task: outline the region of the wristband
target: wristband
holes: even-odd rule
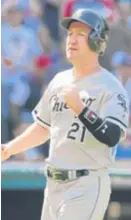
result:
[[[87,107],[85,107],[82,111],[78,116],[78,117],[83,124],[88,128],[88,130],[93,132],[94,131],[103,123],[103,120],[100,118],[98,116],[95,112],[91,110]]]

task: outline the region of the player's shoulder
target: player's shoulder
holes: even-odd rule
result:
[[[62,77],[66,77],[66,78],[70,76],[72,73],[72,68],[68,69],[67,69],[63,71],[58,72],[55,77],[57,80],[64,78]]]
[[[62,84],[62,82],[64,82],[69,79],[72,75],[72,68],[68,69],[67,69],[63,71],[61,71],[55,74],[54,78],[52,80],[53,83],[58,83]]]
[[[124,94],[127,96],[128,96],[127,93],[127,92],[121,82],[113,73],[109,71],[104,69],[104,77],[105,75],[104,80],[105,78],[104,83],[106,85],[106,89],[107,87],[110,91]]]
[[[64,84],[66,83],[66,80],[67,82],[72,74],[70,73],[72,73],[72,69],[66,69],[68,70],[61,71],[56,73],[52,80],[50,81],[47,87],[50,92],[50,93],[56,90],[56,89],[60,89],[63,85]]]

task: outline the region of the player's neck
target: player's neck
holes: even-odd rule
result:
[[[73,72],[74,76],[76,79],[79,78],[86,76],[90,75],[89,76],[99,71],[101,70],[99,69],[103,69],[102,68],[99,63],[98,61],[93,62],[95,61],[89,62],[83,61],[82,63],[78,63],[74,64],[74,70]]]

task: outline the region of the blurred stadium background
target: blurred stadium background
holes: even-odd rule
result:
[[[108,46],[105,55],[100,58],[101,65],[111,71],[122,82],[128,93],[131,101],[131,0],[11,0],[1,0],[1,14],[2,20],[1,29],[2,33],[1,44],[2,49],[1,56],[2,65],[1,78],[1,91],[2,95],[1,110],[1,134],[2,144],[7,142],[25,130],[33,121],[31,112],[40,99],[41,95],[47,86],[49,82],[57,72],[65,69],[71,66],[66,59],[64,50],[66,33],[59,25],[59,19],[64,16],[69,16],[79,7],[88,7],[98,11],[107,19],[111,29]],[[45,158],[48,156],[48,142],[43,146],[43,145],[12,157],[7,161],[2,164],[2,211],[1,220],[36,220],[40,219],[41,208],[43,197],[43,190],[45,186],[45,180],[43,172]],[[131,116],[128,130],[127,139],[119,145],[116,157],[116,162],[110,172],[113,190],[109,207],[104,220],[131,220]]]

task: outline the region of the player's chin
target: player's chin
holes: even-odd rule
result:
[[[74,61],[72,60],[76,59],[77,55],[74,53],[67,52],[66,57],[67,55],[67,59],[70,61]]]

